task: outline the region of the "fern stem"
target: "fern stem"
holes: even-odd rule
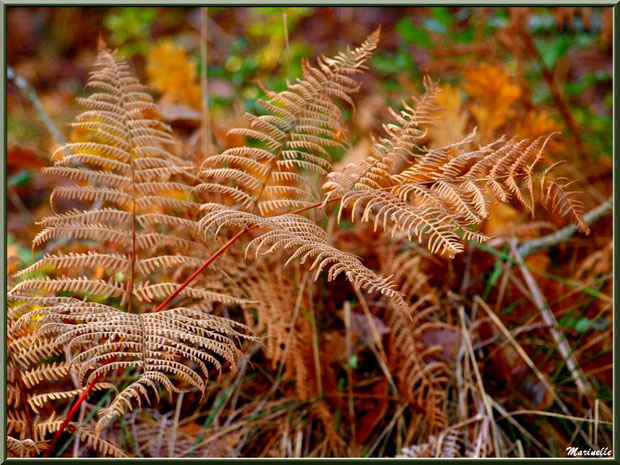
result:
[[[233,243],[250,230],[255,228],[257,225],[251,225],[238,232],[227,242],[204,262],[184,283],[179,286],[179,288],[164,300],[153,312],[158,312],[162,310],[177,296],[216,259],[228,249]]]
[[[239,231],[206,260],[195,272],[156,308],[153,312],[158,312],[162,310],[176,297],[214,261],[236,242],[240,238],[248,232],[258,227],[258,224],[252,224]],[[62,434],[75,414],[86,399],[102,375],[98,375],[89,384],[81,395],[76,401],[56,432],[49,447],[46,451],[43,457],[50,457]],[[325,204],[337,201],[340,198],[334,198],[326,202],[320,201],[310,205],[294,210],[289,214],[298,214]],[[103,365],[110,362],[115,358],[113,353],[109,358],[104,361]],[[115,351],[121,347],[119,346]]]
[[[84,391],[74,404],[69,412],[63,421],[60,427],[56,432],[49,447],[44,454],[43,457],[50,457],[52,453],[62,434],[71,420],[87,397],[92,389],[99,379],[99,376],[96,376],[91,382]]]
[[[87,398],[94,387],[101,377],[102,373],[93,379],[88,385],[84,391],[76,401],[64,419],[61,425],[54,435],[49,447],[44,453],[43,457],[50,457],[62,434],[82,404]],[[104,365],[110,362],[115,358],[114,354],[112,354],[104,361]],[[114,353],[120,349],[120,345],[113,351]],[[124,339],[122,336],[119,342],[120,342]]]
[[[223,245],[213,254],[182,284],[155,309],[154,312],[158,312],[162,310],[177,296],[195,279],[216,259],[221,255],[241,237],[248,232],[259,227],[257,224],[252,224],[236,233],[232,238]],[[323,200],[310,205],[293,210],[288,214],[298,214],[318,207],[324,204],[331,203],[339,200],[339,198],[329,199],[326,203]]]

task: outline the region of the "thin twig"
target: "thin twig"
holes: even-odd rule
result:
[[[565,415],[553,412],[544,411],[536,410],[515,410],[517,411],[503,413],[498,419],[499,420],[506,418],[511,417],[518,415],[534,415],[545,416],[564,419],[570,420],[574,422],[591,423],[596,424],[600,424],[612,426],[614,422],[601,420],[596,417],[594,419],[577,417],[569,415]]]
[[[368,346],[375,356],[394,395],[397,396],[400,394],[387,365],[387,356],[379,333],[370,311],[370,309],[364,295],[361,291],[353,286],[355,293],[367,319],[368,324],[371,330],[373,337],[372,343],[368,340]]]
[[[524,361],[532,370],[541,383],[547,390],[557,403],[563,412],[568,416],[572,416],[571,413],[565,404],[558,395],[553,387],[544,375],[540,371],[536,365],[521,346],[514,338],[511,332],[507,329],[498,316],[494,313],[480,296],[476,295],[473,300],[482,307],[493,322],[504,335]]]
[[[201,59],[202,63],[201,74],[201,102],[202,106],[201,125],[201,147],[203,156],[211,155],[211,149],[213,145],[212,132],[209,105],[208,78],[208,7],[201,7]]]
[[[60,145],[66,145],[67,141],[49,117],[43,108],[36,92],[29,82],[23,78],[9,65],[7,65],[7,77],[22,93],[30,103],[31,103],[37,114],[48,130]]]
[[[346,364],[348,392],[349,396],[348,405],[349,414],[351,419],[355,419],[355,413],[353,393],[353,376],[351,362],[353,355],[352,332],[352,312],[350,303],[347,299],[344,303],[343,309],[345,326],[346,342],[347,364]],[[351,437],[356,439],[356,434],[355,421],[351,421]],[[352,447],[354,447],[355,456],[357,454],[357,440],[352,441]]]
[[[549,326],[549,330],[561,356],[564,358],[567,367],[575,383],[580,394],[588,397],[593,391],[592,387],[583,374],[569,344],[564,336],[558,329],[558,322],[548,305],[538,285],[525,265],[521,256],[513,243],[511,247],[523,275],[532,295],[532,299],[539,311],[545,323]]]
[[[507,420],[521,432],[525,438],[537,447],[549,457],[555,455],[533,436],[528,429],[524,427],[515,419],[514,419],[512,414],[504,409],[501,404],[494,400],[495,399],[490,398],[490,401],[494,409],[495,409],[502,415],[495,420],[499,421],[503,419]]]
[[[290,77],[290,58],[289,41],[288,30],[287,15],[284,11],[283,14],[283,23],[285,38],[285,51],[286,59],[287,77]]]
[[[169,457],[175,457],[174,451],[177,438],[179,424],[179,420],[183,401],[184,396],[184,392],[181,392],[177,398],[177,402],[173,419],[172,432],[170,436],[168,448],[169,452]]]
[[[517,250],[519,255],[523,258],[542,250],[553,247],[564,242],[573,236],[578,230],[574,224],[571,224],[551,234],[538,238],[526,241],[519,246]],[[589,227],[601,219],[612,213],[613,207],[613,196],[598,206],[583,215],[583,220]]]
[[[483,419],[489,422],[492,420],[491,424],[486,423],[492,434],[491,438],[496,457],[499,457],[499,441],[497,427],[493,417],[493,412],[489,401],[490,397],[486,392],[483,381],[474,352],[469,329],[466,324],[464,308],[461,304],[458,309],[459,316],[461,321],[461,332],[466,352],[470,358],[481,400],[483,404],[486,414]],[[478,452],[480,444],[478,444],[476,449]],[[486,424],[483,420],[483,425]],[[476,457],[478,456],[476,452]]]

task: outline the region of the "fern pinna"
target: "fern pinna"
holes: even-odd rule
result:
[[[87,386],[95,381],[94,389],[110,389],[109,379],[128,370],[134,380],[123,390],[115,394],[109,406],[101,412],[97,428],[102,429],[111,419],[159,396],[160,386],[170,392],[180,392],[189,386],[203,391],[213,368],[220,372],[226,364],[233,366],[240,352],[237,346],[242,339],[250,337],[246,326],[211,314],[218,305],[243,303],[224,276],[199,278],[175,300],[176,308],[154,311],[159,303],[178,287],[178,283],[209,256],[209,246],[195,240],[193,233],[199,205],[191,193],[196,178],[188,169],[188,163],[174,155],[170,129],[160,121],[155,104],[131,72],[127,62],[102,46],[87,87],[95,91],[81,102],[86,109],[73,125],[86,131],[89,139],[69,144],[55,152],[60,159],[46,171],[77,182],[59,185],[52,194],[53,205],[67,198],[75,207],[42,220],[43,229],[34,242],[34,246],[47,245],[47,254],[40,260],[19,274],[22,278],[9,293],[9,350],[11,354],[9,400],[12,408],[8,423],[9,433],[22,440],[42,441],[47,427],[43,411],[60,410],[59,403],[73,400]],[[77,374],[74,391],[57,393],[50,381],[68,377],[73,369]],[[88,252],[72,250],[57,238],[81,239],[89,248]],[[27,425],[22,412],[31,409],[40,414],[37,425]],[[51,271],[51,277],[36,276],[42,271]],[[25,389],[19,389],[18,378]]]

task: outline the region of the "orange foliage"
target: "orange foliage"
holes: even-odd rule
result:
[[[557,122],[545,111],[529,111],[522,119],[516,123],[515,132],[519,137],[534,140],[541,136],[561,131],[562,126]],[[546,149],[553,153],[558,153],[563,151],[565,147],[559,140],[559,137],[551,140]]]
[[[436,104],[441,108],[431,113],[437,116],[437,121],[435,126],[429,127],[428,132],[433,141],[431,147],[438,147],[456,142],[462,140],[466,135],[467,115],[463,112],[461,95],[459,89],[448,84],[440,85],[441,91],[437,95],[436,100]]]
[[[150,85],[155,89],[163,93],[163,101],[175,103],[182,103],[194,108],[200,108],[200,88],[196,81],[197,73],[196,64],[189,60],[184,49],[176,46],[170,42],[164,42],[152,50],[147,59],[147,69]]]
[[[489,142],[497,129],[507,122],[512,115],[512,105],[521,97],[521,90],[515,83],[513,78],[498,67],[487,64],[465,70],[464,75],[466,82],[462,89],[479,102],[470,104],[470,110],[473,115],[480,130],[479,138],[482,143]]]

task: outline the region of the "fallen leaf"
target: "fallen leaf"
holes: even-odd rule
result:
[[[491,237],[496,236],[507,230],[511,230],[519,216],[519,214],[517,210],[511,206],[500,202],[494,202],[489,209],[489,217],[482,226],[482,232]]]
[[[374,336],[375,333],[366,315],[367,314],[356,313],[352,313],[352,327],[356,334],[362,339],[366,341],[374,341],[375,337]],[[379,336],[380,337],[390,332],[390,328],[380,319],[372,314],[372,324],[374,324],[374,328]]]

